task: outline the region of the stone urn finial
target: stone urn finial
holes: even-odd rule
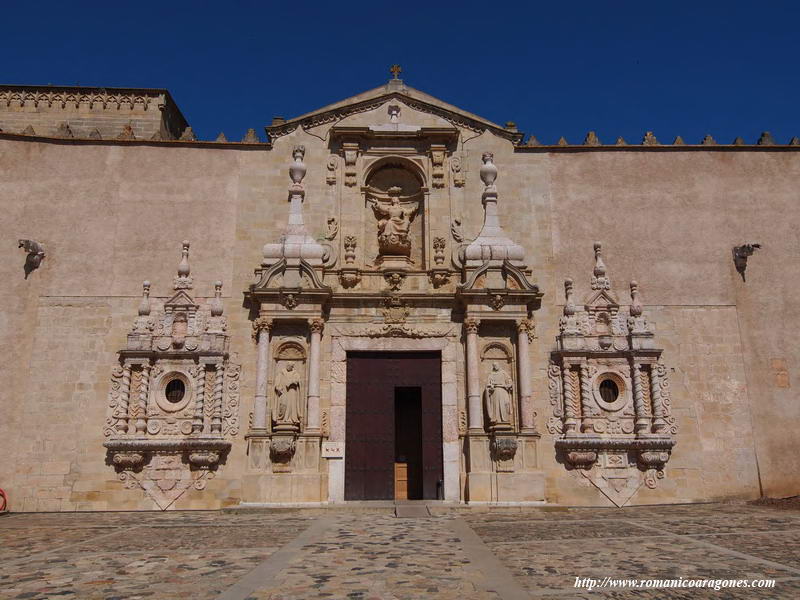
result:
[[[185,239],[182,243],[182,258],[179,264],[178,269],[178,275],[182,277],[188,277],[190,274],[190,267],[188,259],[189,255],[190,242]]]
[[[594,275],[599,278],[605,276],[606,272],[606,268],[604,263],[602,259],[602,244],[599,242],[595,242],[594,245],[595,261],[595,265],[593,271]]]
[[[493,161],[493,153],[489,152],[484,152],[482,156],[483,164],[480,169],[480,177],[487,189],[493,186],[498,174],[498,170]]]
[[[138,316],[149,316],[151,311],[150,298],[149,299],[151,285],[149,281],[145,280],[143,283],[143,288],[142,299],[139,305],[138,310]]]
[[[224,310],[223,303],[221,298],[222,292],[222,281],[215,281],[214,285],[215,291],[214,298],[210,302],[210,312],[212,317],[218,317],[222,315]]]
[[[610,280],[607,276],[606,267],[602,257],[602,244],[599,242],[595,242],[594,245],[595,263],[593,271],[593,275],[591,281],[591,288],[594,290],[611,290],[611,285]]]
[[[566,301],[564,308],[564,316],[572,316],[576,313],[576,308],[573,301],[573,281],[570,277],[564,280],[565,296]]]
[[[638,283],[635,281],[630,281],[630,290],[632,302],[630,308],[630,315],[634,317],[638,317],[642,315],[643,308],[640,299],[639,294]]]
[[[304,146],[299,145],[294,147],[292,154],[294,160],[290,166],[289,171],[290,177],[294,185],[297,186],[301,185],[306,173],[306,166],[303,161],[304,160],[305,150]]]
[[[190,243],[187,239],[182,242],[182,255],[181,260],[178,266],[177,275],[174,281],[174,290],[185,289],[191,289],[192,285],[192,279],[190,275],[189,253]]]

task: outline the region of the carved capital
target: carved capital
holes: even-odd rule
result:
[[[252,324],[253,331],[252,335],[254,342],[258,343],[258,338],[260,331],[265,330],[263,331],[269,332],[273,326],[273,320],[263,316],[255,319]]]
[[[325,325],[324,320],[320,319],[310,319],[309,322],[309,326],[311,333],[315,333],[322,334]]]
[[[533,342],[535,335],[535,321],[528,319],[523,319],[517,323],[517,329],[518,333],[522,334],[526,334],[529,342]]]
[[[477,334],[480,323],[478,319],[473,318],[469,318],[464,321],[464,329],[467,334]]]

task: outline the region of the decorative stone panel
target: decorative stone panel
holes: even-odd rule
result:
[[[601,243],[595,243],[595,265],[591,282],[592,291],[580,309],[573,302],[573,280],[565,280],[566,301],[556,348],[552,353],[548,371],[550,400],[554,415],[548,420],[548,430],[556,435],[555,446],[559,460],[569,469],[578,471],[619,507],[627,503],[643,483],[650,488],[656,487],[657,479],[664,477],[664,468],[675,444],[676,424],[670,413],[669,385],[661,349],[655,348],[652,333],[644,317],[637,282],[631,282],[631,306],[621,307],[614,296],[602,257]]]
[[[239,433],[239,391],[240,367],[229,360],[229,336],[221,298],[222,282],[215,283],[215,296],[200,304],[187,293],[193,288],[188,259],[189,243],[184,241],[182,257],[174,283],[175,294],[162,303],[150,299],[150,282],[145,281],[137,317],[127,339],[126,347],[119,352],[120,364],[113,369],[107,418],[104,430],[107,462],[115,468],[127,487],[141,487],[164,511],[188,488],[202,489],[206,481],[224,460],[231,446],[230,438]]]

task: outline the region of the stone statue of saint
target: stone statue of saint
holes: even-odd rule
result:
[[[289,362],[277,374],[274,387],[275,395],[273,410],[273,419],[277,429],[290,429],[299,430],[301,424],[303,412],[300,394],[300,376],[293,363]]]
[[[484,393],[486,410],[488,415],[490,427],[510,428],[511,420],[513,385],[511,378],[504,370],[500,368],[497,362],[492,363],[492,370],[488,377]]]
[[[390,204],[381,203],[371,198],[367,199],[378,221],[378,234],[379,250],[381,255],[392,255],[409,256],[411,247],[409,236],[410,227],[419,209],[419,203],[412,208],[400,203],[399,195],[402,189],[398,187],[392,187],[388,190],[390,198]]]

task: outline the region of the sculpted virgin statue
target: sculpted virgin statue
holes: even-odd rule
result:
[[[411,243],[409,237],[410,226],[416,216],[419,209],[419,204],[415,204],[413,208],[400,203],[399,195],[402,190],[398,187],[391,187],[388,191],[390,198],[389,204],[379,202],[371,198],[367,199],[378,221],[378,235],[379,251],[381,255],[397,255],[406,256],[410,255]]]
[[[299,430],[302,419],[302,400],[300,396],[300,376],[293,363],[289,362],[277,374],[274,387],[275,395],[273,410],[273,419],[277,429],[290,429]]]
[[[490,427],[504,429],[510,427],[511,420],[513,384],[510,376],[504,370],[500,368],[496,361],[492,365],[492,370],[488,377],[484,393],[486,410],[488,415]]]

